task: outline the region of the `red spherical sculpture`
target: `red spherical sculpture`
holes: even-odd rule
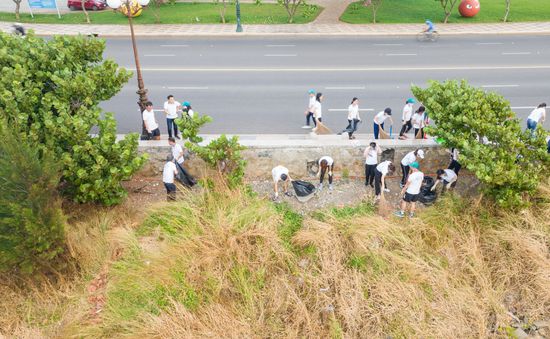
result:
[[[480,9],[480,5],[479,0],[462,0],[459,6],[459,12],[461,16],[466,17],[473,17],[478,14],[478,13]]]

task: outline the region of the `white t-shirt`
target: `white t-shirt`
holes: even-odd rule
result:
[[[165,164],[163,170],[163,182],[166,183],[174,183],[174,179],[176,174],[177,174],[177,169],[175,164],[171,161]]]
[[[154,112],[152,109],[150,112],[146,110],[144,110],[142,114],[143,118],[143,119],[146,123],[146,124],[149,129],[148,131],[151,132],[159,127],[156,121]]]
[[[445,180],[446,182],[451,183],[455,182],[457,180],[457,176],[455,172],[451,169],[446,169],[445,168],[444,173],[441,177],[441,179]]]
[[[459,152],[457,148],[453,148],[452,150],[451,148],[451,160],[458,161],[459,157]]]
[[[178,117],[177,112],[177,107],[182,105],[179,102],[175,101],[173,102],[175,103],[171,103],[168,101],[167,100],[164,104],[164,108],[167,112],[168,110],[167,117],[167,118],[171,119],[175,119]]]
[[[389,116],[390,115],[385,115],[385,113],[386,112],[382,111],[377,114],[376,113],[374,120],[372,120],[376,123],[377,120],[378,122],[378,124],[382,124]]]
[[[288,177],[289,172],[287,168],[279,165],[280,166],[276,166],[272,171],[273,181],[276,183],[281,180],[281,176],[282,174],[286,174]]]
[[[183,148],[177,143],[172,146],[171,145],[172,153],[172,154],[174,158],[178,163],[179,164],[183,164],[184,162],[184,158],[182,155],[180,158],[180,154],[183,152]]]
[[[417,160],[413,150],[405,155],[401,161],[401,164],[404,166],[408,166]]]
[[[328,167],[329,166],[332,166],[334,162],[334,160],[329,156],[323,156],[323,157],[319,159],[319,165],[321,165],[321,163],[324,159],[325,161],[326,159]]]
[[[406,104],[403,109],[402,121],[403,120],[406,122],[410,120],[413,112],[413,104]]]
[[[384,161],[377,165],[376,170],[377,170],[383,174],[383,175],[387,175],[389,171],[389,164],[392,162],[388,160],[386,161]]]
[[[313,114],[313,110],[314,108],[313,107],[316,101],[316,97],[314,96],[310,96],[309,99],[309,103],[308,108],[309,112],[312,112]]]
[[[406,191],[406,192],[410,194],[415,195],[420,193],[421,186],[424,178],[424,174],[419,171],[415,171],[417,172],[411,173],[408,177],[407,182],[409,182],[409,185]]]
[[[545,112],[546,114],[545,107],[541,107],[533,110],[527,118],[536,122],[539,122],[542,117],[545,117]]]
[[[365,164],[370,165],[376,165],[378,162],[378,151],[369,146],[365,151],[365,153],[364,153],[366,157]]]
[[[320,102],[316,101],[315,102],[313,105],[313,113],[314,113],[316,118],[322,118],[322,106]]]
[[[192,118],[193,116],[194,118],[194,111],[191,109],[190,108],[187,112],[188,116]]]
[[[359,119],[359,106],[357,105],[352,105],[354,104],[348,106],[348,120],[352,120]]]
[[[414,113],[412,117],[412,122],[413,128],[418,129],[425,127],[424,121],[425,115],[424,117],[424,113],[420,114],[418,113]]]

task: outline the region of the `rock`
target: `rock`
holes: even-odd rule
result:
[[[524,339],[528,338],[528,334],[521,328],[520,329],[519,327],[514,330],[513,335],[518,339]]]

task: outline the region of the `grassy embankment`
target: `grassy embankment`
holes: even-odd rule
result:
[[[547,184],[541,188],[535,206],[516,213],[502,212],[483,202],[449,198],[424,211],[412,221],[382,218],[376,215],[374,206],[366,203],[353,207],[320,211],[302,217],[284,205],[275,205],[245,192],[213,192],[198,196],[187,196],[177,203],[156,205],[143,220],[127,207],[93,213],[72,224],[68,231],[72,250],[80,262],[83,273],[80,277],[68,277],[57,286],[47,285],[29,291],[16,288],[17,282],[0,286],[0,314],[0,333],[32,337],[120,337],[127,334],[136,337],[335,337],[427,337],[440,338],[505,337],[511,332],[509,312],[530,321],[550,318],[550,188]]]
[[[377,23],[416,23],[423,24],[426,19],[430,19],[435,23],[442,22],[444,15],[443,11],[439,3],[432,0],[384,0],[377,13]],[[508,20],[510,22],[550,21],[550,1],[532,0],[515,0],[511,2],[511,8]],[[474,18],[465,18],[461,17],[458,11],[459,0],[457,6],[449,18],[449,23],[482,23],[501,22],[505,12],[505,0],[483,0],[481,4],[480,12]],[[349,5],[345,12],[340,19],[348,23],[363,24],[372,22],[372,8],[363,6],[363,0]]]
[[[161,6],[158,13],[161,24],[206,24],[221,23],[220,11],[223,6],[219,4],[207,3],[177,3],[173,5],[168,4]],[[276,4],[241,4],[241,24],[287,24],[288,16],[284,7]],[[21,14],[21,23],[72,24],[85,24],[86,20],[82,11],[70,12],[62,15],[60,20],[56,14],[35,14],[34,19],[28,14]],[[101,11],[88,11],[92,24],[128,24],[128,19],[120,13],[108,9]],[[296,24],[308,23],[315,19],[321,11],[320,6],[312,7],[300,6],[296,13],[294,20]],[[139,17],[134,18],[134,24],[156,24],[155,8],[145,8]],[[228,4],[226,12],[226,23],[236,24],[236,14],[235,5]],[[0,21],[15,21],[15,13],[0,12]]]

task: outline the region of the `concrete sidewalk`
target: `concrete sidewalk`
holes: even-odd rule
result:
[[[358,25],[342,23],[333,24],[311,23],[309,24],[262,25],[244,25],[244,33],[235,33],[235,25],[209,24],[161,25],[135,25],[135,34],[141,37],[159,37],[225,36],[230,37],[247,36],[297,36],[320,35],[326,36],[335,35],[359,36],[396,35],[415,35],[424,28],[424,23],[412,24],[364,24]],[[476,24],[438,24],[438,31],[443,35],[486,34],[550,34],[550,22],[529,22],[527,23],[498,23]],[[97,34],[101,37],[124,37],[130,34],[128,25],[84,25],[38,24],[25,24],[26,29],[34,30],[37,35],[60,35]],[[0,30],[11,32],[13,23],[0,22]]]

